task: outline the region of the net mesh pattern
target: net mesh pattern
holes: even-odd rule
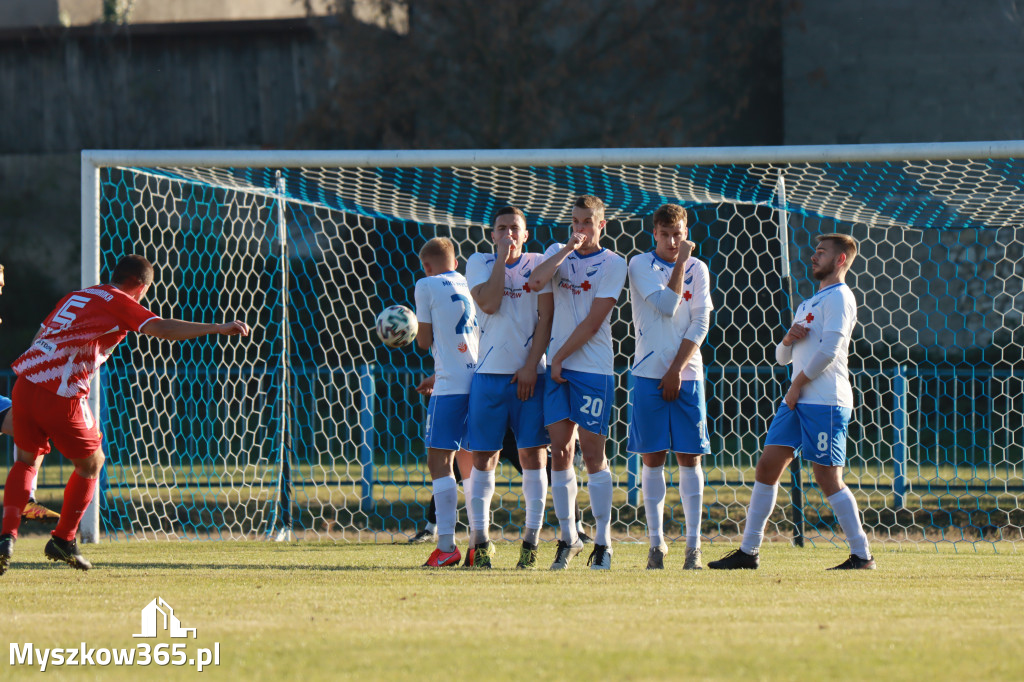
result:
[[[420,244],[434,235],[450,236],[458,246],[461,267],[473,252],[491,250],[488,226],[493,211],[510,202],[527,212],[531,252],[567,238],[572,199],[587,192],[604,198],[610,220],[602,244],[627,258],[653,248],[649,217],[662,202],[686,205],[697,256],[709,264],[716,310],[703,352],[712,452],[705,460],[704,537],[715,541],[739,534],[763,435],[787,385],[788,369],[774,365],[774,348],[798,302],[814,293],[807,259],[819,234],[844,231],[860,240],[861,255],[847,279],[860,303],[850,358],[855,397],[846,476],[874,538],[907,542],[1021,541],[1022,524],[1022,354],[1024,163],[1011,159],[831,163],[628,166],[293,168],[274,168],[182,167],[112,167],[101,169],[101,271],[108,274],[121,254],[141,252],[157,265],[157,280],[146,301],[158,315],[204,321],[243,318],[254,330],[247,340],[212,337],[176,344],[133,335],[103,369],[104,431],[109,460],[102,506],[103,530],[118,537],[258,538],[287,526],[301,537],[343,540],[395,540],[409,535],[425,522],[430,491],[422,434],[426,405],[413,387],[430,372],[431,360],[410,349],[388,350],[373,337],[373,318],[386,305],[411,304]],[[608,450],[616,486],[612,532],[618,540],[644,536],[639,459],[626,452],[633,331],[625,292],[612,314],[617,386]],[[525,519],[519,474],[504,458],[499,469],[493,524],[502,538],[518,539]],[[832,510],[804,471],[802,509],[810,542],[843,543]],[[670,463],[666,529],[669,539],[682,535],[676,467]],[[767,533],[791,535],[792,489],[786,480]],[[779,222],[787,213],[789,266],[796,286],[794,301],[785,293]],[[585,485],[580,488],[585,520],[589,520]],[[558,525],[548,502],[548,526]]]

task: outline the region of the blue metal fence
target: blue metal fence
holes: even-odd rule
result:
[[[1024,385],[1024,372],[900,367],[883,370],[853,370],[852,377],[858,402],[852,423],[848,482],[852,487],[881,493],[893,512],[913,507],[925,497],[953,497],[956,511],[971,512],[981,508],[980,497],[1024,491],[1020,464],[1024,450],[1019,439],[1024,430],[1017,400]],[[391,487],[428,488],[421,442],[426,403],[413,390],[423,373],[377,365],[294,371],[292,442],[296,489],[319,485],[356,486],[360,509],[368,519],[382,522],[392,511],[379,505]],[[710,489],[736,487],[726,472],[754,466],[762,433],[755,425],[769,422],[786,382],[785,368],[765,366],[707,368],[709,418],[714,450],[705,466]],[[204,389],[170,398],[169,410],[182,410],[183,418],[173,420],[172,435],[182,447],[170,448],[148,463],[184,472],[181,485],[186,489],[202,479],[204,489],[234,484],[222,471],[245,463],[247,455],[222,442],[217,459],[189,448],[188,442],[220,440],[216,383],[227,374],[261,387],[263,370],[220,370],[199,378],[195,369],[173,368],[158,370],[150,368],[142,372],[168,379],[171,395],[177,395],[175,377]],[[149,427],[116,406],[106,414],[110,470],[123,472],[139,462],[138,453],[117,450],[118,440],[147,444]],[[612,462],[625,468],[624,485],[629,505],[638,506],[640,457],[624,452],[625,424],[614,424]],[[71,471],[63,458],[50,455],[43,468],[42,488],[59,488]],[[112,473],[108,484],[111,491],[130,491],[136,485],[129,475]],[[739,417],[752,426],[749,438],[727,438],[722,434],[735,433],[735,424],[718,423]],[[133,371],[124,376],[107,376],[104,387],[131,385],[140,372]],[[0,390],[9,393],[15,377],[10,371],[0,372]],[[250,415],[257,422],[272,424],[271,405],[264,405],[265,417]],[[5,438],[6,462],[13,462],[13,439]],[[277,464],[269,453],[257,459],[271,467]],[[337,421],[324,433],[323,418]],[[628,387],[628,373],[623,374],[623,388]],[[623,412],[627,421],[630,407],[627,403]],[[510,478],[509,489],[519,484]]]
[[[902,365],[888,370],[853,370],[854,394],[860,398],[852,423],[851,469],[868,462],[891,467],[891,487],[898,507],[903,506],[910,479],[927,480],[945,490],[965,489],[965,480],[1001,479],[1019,465],[1023,444],[1018,441],[1024,421],[1013,400],[1024,386],[1024,371],[997,371],[972,368],[956,369],[910,368]],[[295,450],[315,453],[319,465],[327,457],[350,459],[358,465],[364,512],[373,510],[373,486],[388,485],[394,476],[378,477],[378,470],[414,469],[422,455],[422,426],[426,403],[412,390],[423,374],[412,370],[370,364],[352,368],[294,370],[293,400],[304,408],[294,410]],[[707,367],[710,430],[715,456],[749,458],[725,462],[731,466],[751,465],[758,452],[726,442],[716,422],[739,414],[766,422],[774,411],[786,380],[786,368],[767,366]],[[214,384],[198,375],[246,374],[260,384],[263,372],[255,369],[207,371],[182,368],[146,369],[145,373],[186,377],[204,388],[179,398],[183,417],[173,423],[184,439],[191,435],[205,441],[216,441],[218,413],[201,415],[216,403]],[[355,410],[353,422],[336,424],[340,440],[357,445],[353,454],[328,454],[316,439],[321,406],[332,406],[333,417],[340,417],[337,406]],[[639,458],[620,452],[626,464],[631,505],[637,503]],[[135,439],[146,440],[139,420],[116,414],[107,416],[122,423]],[[934,480],[934,468],[964,469],[970,473],[948,481]],[[0,392],[9,396],[15,377],[10,370],[0,371]],[[173,451],[166,465],[185,464],[186,451]],[[2,450],[8,463],[13,461],[13,440],[6,438]],[[58,466],[63,480],[63,459],[49,457],[46,466]],[[50,476],[45,484],[56,485],[57,476]],[[744,377],[760,377],[758,381],[738,381]],[[624,415],[628,423],[631,406],[626,405]],[[1011,412],[1000,412],[1000,406],[1010,406]],[[759,439],[762,433],[752,432],[750,438]],[[745,396],[739,394],[747,388],[754,390]],[[969,404],[970,410],[954,409]],[[629,387],[628,373],[622,373]]]

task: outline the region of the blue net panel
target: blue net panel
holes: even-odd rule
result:
[[[158,315],[198,321],[245,320],[254,330],[249,339],[210,337],[176,344],[136,335],[120,346],[103,372],[103,422],[109,459],[102,508],[103,530],[116,537],[257,538],[287,530],[304,538],[393,540],[408,536],[428,520],[430,491],[422,434],[426,404],[413,388],[431,369],[431,359],[411,349],[383,348],[372,331],[375,314],[390,304],[411,305],[421,243],[436,235],[450,236],[460,249],[460,264],[474,252],[491,250],[488,225],[494,210],[511,202],[527,212],[531,252],[567,238],[572,198],[587,192],[604,198],[611,218],[603,244],[627,258],[653,248],[648,216],[663,202],[681,203],[689,209],[692,237],[713,275],[715,312],[704,352],[713,454],[705,459],[704,535],[713,540],[739,533],[762,437],[787,385],[787,369],[774,366],[774,348],[796,304],[815,290],[807,259],[818,234],[844,231],[860,240],[861,254],[848,279],[860,302],[851,360],[856,400],[846,477],[876,538],[913,542],[1021,541],[1022,524],[1022,360],[1024,161],[984,160],[762,165],[352,168],[109,167],[101,170],[101,270],[106,274],[124,253],[144,253],[157,267],[157,280],[146,301]],[[612,315],[618,384],[608,451],[617,488],[612,530],[619,540],[644,536],[639,460],[625,451],[633,332],[625,293]],[[493,523],[503,538],[518,539],[525,514],[513,457],[501,460]],[[842,543],[832,511],[805,471],[799,497],[808,541]],[[790,536],[794,499],[786,486],[768,531]],[[668,535],[678,534],[682,516],[674,467],[669,465]],[[796,301],[785,294],[779,220],[783,212]]]

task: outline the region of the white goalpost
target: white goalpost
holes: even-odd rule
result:
[[[572,197],[596,193],[610,207],[604,245],[627,257],[652,249],[649,216],[663,202],[687,207],[698,257],[710,264],[716,311],[703,349],[713,454],[705,459],[704,536],[713,541],[737,537],[764,431],[785,387],[786,369],[775,366],[771,352],[796,304],[814,291],[805,256],[818,233],[845,232],[861,241],[861,257],[848,278],[860,304],[850,363],[856,398],[846,478],[876,539],[903,542],[1021,542],[1024,523],[1024,419],[1019,398],[1024,389],[1024,239],[1024,142],[978,143],[679,149],[378,151],[175,151],[85,150],[82,155],[82,285],[103,281],[120,255],[140,252],[156,265],[156,281],[145,303],[158,315],[203,321],[244,318],[254,334],[240,345],[212,338],[172,344],[139,335],[129,337],[96,377],[90,399],[104,430],[108,462],[100,490],[82,525],[82,538],[154,538],[388,540],[408,536],[424,521],[430,493],[421,429],[426,404],[413,390],[431,362],[409,349],[389,350],[372,337],[372,319],[388,304],[411,304],[419,244],[437,234],[451,237],[460,248],[460,266],[475,251],[490,250],[488,226],[493,210],[510,203],[526,211],[532,252],[565,238]],[[616,486],[613,534],[619,541],[643,536],[638,459],[625,451],[633,335],[625,296],[612,313],[618,387],[608,450]],[[828,504],[796,465],[767,531],[801,544],[843,542]],[[505,462],[499,470],[494,520],[504,538],[518,538],[524,515],[517,472]],[[670,479],[666,533],[678,533],[682,507]]]

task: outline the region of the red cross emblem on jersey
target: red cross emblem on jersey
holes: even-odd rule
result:
[[[688,291],[684,291],[683,296],[684,300],[688,301],[692,298],[692,294]]]
[[[589,280],[585,280],[581,285],[581,289],[584,291],[588,291],[592,288],[589,282]]]
[[[529,285],[528,282],[524,284],[523,289],[526,293],[529,293],[531,290]]]
[[[808,322],[810,322],[814,320],[814,317],[812,313],[808,313],[805,319]]]

